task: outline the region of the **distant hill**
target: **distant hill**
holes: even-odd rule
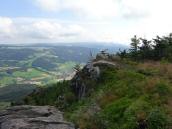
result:
[[[78,42],[74,43],[76,42],[69,43],[65,42],[66,43],[60,42],[62,43],[43,43],[27,44],[0,44],[0,47],[28,47],[26,48],[31,47],[31,48],[34,47],[47,47],[45,48],[52,47],[64,46],[73,47],[80,47],[93,49],[95,48],[99,50],[104,49],[109,49],[109,51],[114,52],[120,51],[119,50],[119,49],[123,50],[124,49],[128,49],[129,47],[128,45],[120,44],[121,43],[105,42]]]
[[[28,85],[24,84],[26,85],[14,85],[8,86],[1,88],[0,89],[0,101],[4,102],[8,102],[19,101],[21,100],[26,96],[32,92],[33,92],[34,89],[36,89],[36,85]]]

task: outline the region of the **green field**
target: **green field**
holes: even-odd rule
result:
[[[21,71],[17,71],[13,73],[14,78],[15,77],[19,77],[27,79],[30,79],[43,76],[44,73],[45,75],[45,73],[40,71],[33,68],[29,68],[29,70],[28,68],[26,72]]]
[[[58,68],[59,71],[62,72],[71,72],[76,64],[76,62],[70,62],[72,61],[68,62],[64,62],[66,63],[60,65]]]
[[[0,81],[0,87],[2,87],[6,85],[13,84],[17,83],[16,82],[15,78],[9,76],[5,76],[1,78]]]

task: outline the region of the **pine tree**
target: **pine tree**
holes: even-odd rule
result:
[[[141,39],[137,38],[136,34],[132,39],[131,37],[131,44],[130,42],[131,49],[130,50],[132,58],[134,58],[136,61],[138,57],[138,52],[140,41],[140,40]]]
[[[149,59],[153,58],[152,57],[152,47],[151,42],[153,41],[150,41],[144,38],[140,38],[141,42],[142,42],[142,46],[140,48],[140,52],[142,60]]]
[[[133,52],[137,52],[139,47],[140,41],[140,40],[141,39],[137,38],[136,34],[132,39],[131,37],[131,44],[130,42],[131,47],[130,51]]]

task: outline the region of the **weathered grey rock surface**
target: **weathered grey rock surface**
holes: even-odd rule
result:
[[[24,105],[22,106],[17,106],[11,107],[5,110],[0,112],[0,129],[75,129],[74,125],[71,123],[64,121],[62,112],[58,111],[56,108],[49,106],[32,106]]]

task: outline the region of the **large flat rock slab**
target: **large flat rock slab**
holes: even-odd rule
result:
[[[17,106],[11,107],[5,110],[0,112],[0,129],[75,129],[74,125],[71,123],[64,121],[63,117],[63,113],[58,110],[54,107],[50,106],[32,106],[25,105],[21,106]]]

